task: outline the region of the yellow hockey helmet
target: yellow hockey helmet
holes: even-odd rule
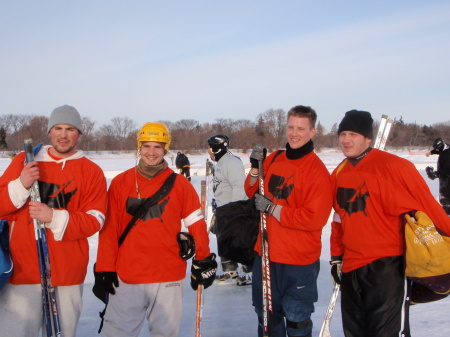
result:
[[[147,123],[142,126],[137,135],[137,140],[138,150],[142,147],[142,143],[150,141],[164,143],[165,145],[165,150],[169,150],[170,146],[171,138],[169,131],[165,125],[161,123]]]

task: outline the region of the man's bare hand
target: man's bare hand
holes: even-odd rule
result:
[[[20,176],[20,181],[24,187],[24,188],[29,189],[35,181],[39,179],[40,177],[39,169],[37,165],[39,164],[35,161],[34,161],[27,163],[22,170]]]
[[[29,211],[31,218],[35,219],[42,222],[49,223],[52,221],[53,213],[53,209],[51,208],[47,205],[46,204],[35,201],[30,201],[29,206]]]

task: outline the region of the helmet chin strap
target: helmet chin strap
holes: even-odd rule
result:
[[[228,151],[227,149],[223,148],[220,149],[220,150],[214,153],[214,157],[216,162],[218,162]]]
[[[212,147],[210,147],[211,151],[213,154],[217,154],[221,152],[223,149],[221,148],[219,148],[215,153]]]
[[[135,157],[135,179],[136,189],[136,193],[138,197],[138,199],[141,199],[140,194],[138,183],[137,175],[138,159],[140,156],[140,150],[139,148]]]

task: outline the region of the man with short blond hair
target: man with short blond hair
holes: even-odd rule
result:
[[[251,168],[245,182],[245,190],[249,197],[256,196],[255,203],[258,210],[267,214],[267,227],[270,267],[271,290],[273,306],[273,314],[268,325],[272,330],[269,335],[275,337],[296,336],[311,337],[313,325],[311,316],[314,311],[314,304],[318,299],[317,279],[320,267],[322,229],[326,224],[330,214],[332,205],[332,197],[329,172],[321,160],[314,152],[314,144],[312,139],[316,133],[315,124],[317,120],[317,114],[311,107],[299,105],[292,108],[288,113],[286,132],[287,141],[285,150],[275,151],[265,159],[265,151],[259,146],[254,148],[250,156]],[[263,335],[263,301],[261,232],[254,249],[258,252],[253,269],[253,304],[259,320],[258,337]],[[264,159],[264,196],[258,194],[259,164]]]

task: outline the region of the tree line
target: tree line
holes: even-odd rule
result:
[[[207,148],[207,139],[211,136],[217,134],[227,135],[230,139],[230,147],[236,149],[250,149],[256,144],[262,144],[270,150],[286,147],[285,131],[287,120],[287,113],[281,109],[270,109],[257,115],[256,120],[217,118],[214,123],[201,123],[194,119],[183,119],[175,122],[159,120],[169,128],[172,139],[171,148],[188,153],[203,151]],[[85,151],[136,151],[136,135],[140,127],[129,117],[115,117],[107,124],[99,125],[89,117],[82,117],[83,135],[79,141],[78,148]],[[32,138],[35,144],[42,142],[47,143],[48,139],[47,129],[48,117],[33,115],[19,115],[7,114],[0,116],[0,150],[5,151],[17,152],[22,151],[24,139]],[[393,124],[386,146],[405,149],[417,147],[430,147],[435,138],[441,137],[445,140],[445,135],[450,135],[450,121],[435,123],[431,125],[422,125],[415,122],[405,122],[402,117]],[[323,148],[339,148],[337,133],[339,123],[335,123],[329,131],[318,121],[316,127],[317,133],[313,140],[317,151]],[[379,121],[374,121],[374,135],[378,132]]]

